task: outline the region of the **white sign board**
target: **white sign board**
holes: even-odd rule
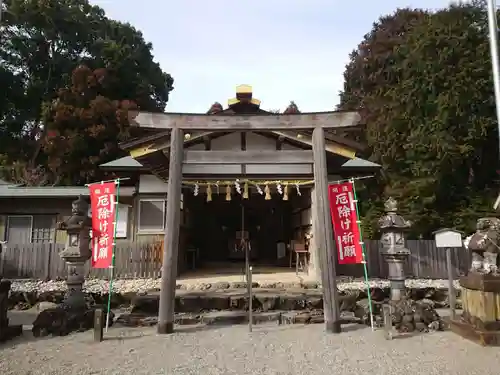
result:
[[[124,204],[119,204],[118,207],[118,217],[116,229],[116,238],[126,238],[127,236],[128,222],[129,206]]]
[[[462,247],[463,243],[461,233],[456,231],[450,230],[446,230],[444,231],[440,231],[435,234],[435,240],[437,248],[445,248]]]

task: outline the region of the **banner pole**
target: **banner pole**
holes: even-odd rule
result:
[[[358,225],[359,236],[361,240],[360,245],[361,245],[363,261],[362,260],[364,271],[364,276],[367,292],[369,306],[370,320],[372,331],[374,331],[374,321],[370,286],[368,276],[368,272],[366,258],[366,252],[365,243],[364,243],[362,230],[360,217],[358,205],[357,195],[355,186],[354,179],[350,179],[349,181],[352,185],[355,206],[357,218],[356,224]]]
[[[117,231],[118,215],[118,207],[120,184],[120,179],[116,179],[118,180],[114,180],[116,185],[116,191],[115,198],[113,204],[114,204],[115,216],[113,232],[112,255],[112,263],[110,267],[110,278],[108,298],[105,330],[106,334],[108,332],[110,315],[111,309],[111,303],[113,287],[115,260],[116,236]]]
[[[92,185],[98,184],[102,184],[112,182],[122,181],[129,180],[131,179],[129,177],[125,177],[123,178],[119,178],[111,180],[106,180],[93,183],[89,183],[84,185],[86,187],[88,187]]]

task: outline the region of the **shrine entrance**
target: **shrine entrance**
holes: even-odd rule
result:
[[[185,204],[189,211],[191,218],[190,238],[187,244],[198,250],[198,260],[195,265],[191,264],[191,269],[222,267],[227,267],[231,264],[239,265],[245,261],[245,254],[240,245],[242,237],[247,240],[250,248],[249,254],[251,263],[256,266],[283,267],[290,268],[296,263],[292,253],[292,241],[305,242],[305,231],[311,227],[302,223],[294,217],[302,216],[307,217],[301,210],[301,204],[303,200],[296,196],[288,197],[285,201],[279,193],[270,194],[268,198],[256,192],[251,192],[246,200],[240,194],[234,194],[229,201],[225,194],[214,195],[211,201],[207,201],[205,196],[201,195],[185,198]]]

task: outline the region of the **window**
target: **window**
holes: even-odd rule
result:
[[[6,241],[12,243],[31,243],[33,216],[8,216],[7,220]]]
[[[12,215],[7,217],[7,224],[5,238],[9,243],[49,243],[54,242],[56,217],[55,215]]]
[[[53,215],[34,215],[33,218],[32,239],[31,242],[36,243],[50,243],[54,242],[55,238],[56,217]]]
[[[127,238],[129,210],[129,206],[124,204],[118,204],[117,207],[118,213],[118,217],[116,231],[116,238]],[[92,211],[90,206],[88,212],[88,217],[92,218]]]
[[[139,202],[138,225],[138,232],[159,232],[163,231],[165,224],[166,200],[162,199],[141,199]]]

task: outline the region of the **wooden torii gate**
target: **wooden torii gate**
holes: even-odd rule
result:
[[[341,329],[336,282],[336,248],[329,209],[328,186],[324,129],[350,127],[357,125],[360,121],[360,115],[356,112],[326,112],[291,114],[221,115],[186,114],[158,114],[139,112],[133,120],[138,126],[167,130],[171,131],[165,234],[158,327],[158,333],[163,334],[174,332],[174,313],[180,222],[182,175],[183,164],[187,164],[200,161],[207,164],[226,164],[238,162],[248,162],[265,159],[270,163],[294,163],[308,161],[313,163],[315,189],[314,190],[316,205],[314,235],[318,249],[324,301],[324,315],[327,332],[340,333]],[[312,151],[295,151],[291,152],[269,151],[263,155],[262,151],[227,151],[222,154],[209,151],[184,152],[184,131],[203,131],[289,131],[312,130]]]

